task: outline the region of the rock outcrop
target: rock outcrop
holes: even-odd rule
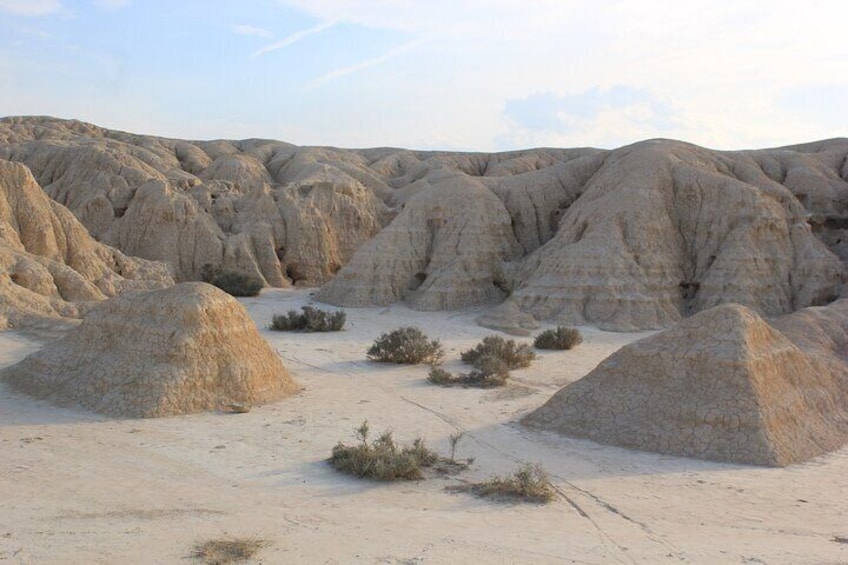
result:
[[[848,140],[839,139],[771,150],[718,152],[671,140],[646,141],[611,151],[595,149],[538,149],[489,154],[411,151],[389,148],[354,150],[299,146],[268,140],[190,142],[135,135],[52,118],[7,118],[0,121],[0,157],[26,163],[50,197],[69,208],[99,240],[132,255],[170,263],[178,280],[196,280],[204,264],[211,263],[259,276],[272,286],[325,284],[319,298],[336,305],[367,306],[403,301],[418,309],[449,309],[508,301],[503,310],[566,324],[591,324],[617,330],[664,328],[691,314],[722,303],[737,302],[770,316],[827,303],[840,295],[848,252]]]
[[[409,198],[403,210],[388,227],[359,249],[356,262],[342,269],[336,278],[325,285],[317,295],[318,300],[346,306],[382,305],[405,300],[414,308],[422,310],[448,310],[503,300],[507,296],[502,269],[504,262],[519,256],[519,247],[510,227],[510,218],[501,201],[481,183],[464,175],[446,173],[443,179],[434,180],[433,185]]]
[[[46,196],[25,166],[0,160],[0,328],[31,328],[49,320],[78,318],[99,301],[127,290],[153,289],[173,284],[167,265],[128,257],[115,249],[96,242],[69,211]]]
[[[796,463],[839,448],[848,441],[848,367],[841,357],[848,342],[848,300],[841,300],[829,307],[807,309],[781,318],[775,323],[783,332],[772,327],[751,310],[738,305],[723,305],[701,312],[663,332],[627,346],[610,356],[589,374],[559,391],[545,404],[522,420],[527,425],[617,446],[711,460],[774,466]]]
[[[78,405],[92,411],[119,417],[157,417],[190,413],[232,405],[249,405],[273,402],[294,392],[297,388],[275,353],[260,335],[245,309],[233,298],[212,286],[202,283],[183,283],[166,289],[128,294],[105,301],[87,315],[76,330],[60,340],[50,343],[18,364],[0,371],[0,378],[22,392],[60,404]]]
[[[590,323],[613,330],[661,329],[687,315],[724,303],[742,303],[765,315],[784,314],[806,306],[826,304],[840,295],[844,266],[812,233],[806,210],[789,190],[760,171],[758,176],[750,169],[740,181],[736,167],[751,160],[749,155],[717,153],[674,141],[645,142],[613,152],[574,204],[566,211],[553,238],[521,262],[510,301],[537,318],[576,324]],[[848,193],[848,183],[841,186]]]
[[[189,142],[112,131],[79,122],[42,118],[7,118],[0,121],[0,158],[26,163],[49,196],[72,211],[98,241],[117,247],[127,254],[170,264],[178,281],[199,280],[202,267],[209,263],[259,276],[269,285],[282,287],[297,283],[317,285],[329,279],[349,260],[355,249],[375,235],[392,218],[392,212],[378,195],[389,190],[384,182],[367,173],[365,157],[330,148],[299,148],[283,142],[264,140]]]

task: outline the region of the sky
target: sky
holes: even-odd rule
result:
[[[301,145],[493,151],[538,147],[616,147],[649,138],[674,138],[717,149],[772,147],[848,135],[848,42],[845,37],[848,3],[840,0],[251,0],[0,0],[0,115],[45,115],[78,119],[114,129],[185,139],[274,138]]]

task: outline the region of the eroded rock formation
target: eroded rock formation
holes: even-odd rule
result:
[[[716,304],[739,302],[769,316],[831,301],[840,294],[848,251],[848,140],[833,140],[771,150],[718,152],[671,140],[646,141],[611,151],[592,149],[539,149],[491,154],[412,151],[388,148],[357,150],[298,146],[271,140],[189,142],[116,132],[78,122],[41,118],[0,119],[0,157],[26,163],[49,195],[72,211],[97,238],[129,254],[169,262],[180,281],[197,279],[202,265],[212,263],[261,276],[269,285],[325,284],[319,298],[336,305],[363,306],[405,301],[417,309],[450,309],[508,301],[501,311],[570,324],[588,323],[615,330],[661,328]]]
[[[234,404],[247,406],[275,401],[293,393],[297,388],[275,353],[261,336],[244,308],[232,297],[205,283],[184,283],[160,290],[127,294],[103,302],[86,316],[78,328],[60,340],[50,343],[18,364],[0,371],[0,377],[20,391],[61,404],[78,405],[92,411],[119,417],[158,417],[197,412]]]
[[[317,294],[317,299],[332,303],[351,306],[383,305],[406,299],[414,308],[425,310],[447,310],[503,300],[506,296],[503,271],[503,262],[519,257],[519,246],[510,227],[510,217],[500,200],[478,180],[455,173],[445,173],[444,178],[432,179],[432,185],[409,198],[403,210],[394,221],[356,252],[357,262],[345,268]]]
[[[332,277],[362,243],[372,238],[391,218],[392,212],[377,195],[389,189],[376,176],[363,173],[367,163],[363,156],[328,148],[299,148],[283,142],[264,140],[189,142],[116,132],[83,123],[45,118],[8,118],[0,121],[0,157],[25,163],[50,197],[70,209],[98,240],[117,247],[129,255],[167,262],[174,270],[177,280],[198,280],[203,265],[210,263],[262,277],[271,286],[287,286],[294,283],[320,284]]]
[[[25,166],[0,160],[0,328],[30,328],[47,320],[77,318],[97,302],[127,290],[150,289],[170,285],[173,281],[166,265],[128,257],[116,249],[101,244],[92,239],[85,229],[69,211],[46,196]]]
[[[781,466],[803,461],[838,448],[848,441],[848,367],[842,358],[848,341],[848,300],[841,300],[828,307],[810,308],[779,318],[772,327],[751,310],[738,305],[722,305],[700,313],[659,334],[623,347],[583,378],[561,389],[545,404],[522,420],[526,425],[624,447],[704,459],[762,465]]]

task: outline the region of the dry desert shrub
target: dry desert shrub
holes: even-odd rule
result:
[[[371,361],[404,364],[414,364],[427,363],[433,365],[438,364],[444,356],[444,351],[439,340],[430,340],[419,328],[411,326],[396,329],[391,332],[382,334],[367,351],[367,356]]]
[[[548,473],[538,464],[525,463],[511,475],[507,477],[494,477],[485,482],[476,484],[471,487],[471,491],[478,496],[502,499],[541,503],[548,503],[554,499],[555,491],[550,481]]]
[[[472,349],[461,353],[461,359],[478,369],[483,369],[483,365],[491,363],[491,357],[503,362],[508,370],[528,367],[536,356],[529,344],[517,344],[513,339],[507,340],[501,336],[486,336],[479,344]]]
[[[201,270],[201,279],[205,282],[217,287],[231,295],[237,297],[246,297],[258,295],[264,285],[261,279],[255,276],[224,269],[219,266],[211,264],[205,264]]]
[[[291,309],[286,315],[274,315],[269,329],[277,331],[329,332],[342,330],[347,317],[344,311],[330,312],[306,305],[302,307],[302,313]]]
[[[439,455],[427,448],[421,438],[417,438],[410,446],[398,446],[389,430],[385,432],[373,442],[368,441],[370,430],[367,420],[355,431],[360,443],[350,446],[340,443],[333,448],[329,462],[337,470],[362,478],[368,478],[381,481],[414,480],[423,478],[423,469],[435,465],[440,459]]]
[[[578,329],[563,326],[559,326],[554,329],[549,329],[544,331],[537,336],[534,341],[534,345],[537,349],[556,350],[567,350],[571,349],[582,342],[582,336]]]
[[[205,565],[225,565],[245,561],[251,558],[262,548],[268,545],[266,541],[255,538],[221,538],[196,544],[192,557],[202,560]]]
[[[432,367],[428,374],[428,381],[434,384],[445,386],[450,386],[455,384],[456,378],[450,372],[438,367]]]
[[[435,366],[429,371],[428,379],[431,383],[443,386],[457,386],[487,388],[497,387],[505,385],[509,376],[509,370],[507,365],[502,359],[487,355],[477,359],[474,368],[468,373],[461,373],[455,376],[449,372]]]
[[[473,461],[473,457],[462,462],[455,459],[457,446],[463,435],[462,431],[449,437],[451,451],[450,459],[443,457],[426,447],[422,438],[417,438],[409,446],[398,446],[389,430],[385,432],[373,442],[369,442],[370,428],[366,420],[355,431],[360,443],[350,446],[340,443],[333,448],[329,463],[337,470],[362,478],[367,478],[380,481],[415,480],[424,479],[424,470],[429,469],[442,474],[454,474],[465,470]]]

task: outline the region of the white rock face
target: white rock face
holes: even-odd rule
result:
[[[848,187],[839,168],[848,152],[848,143],[838,140],[828,144],[769,152],[720,153],[673,141],[645,142],[604,154],[589,149],[557,153],[539,150],[537,168],[528,165],[534,153],[493,155],[434,155],[423,163],[410,155],[383,157],[382,165],[402,185],[394,197],[405,209],[369,244],[361,248],[337,277],[323,288],[318,298],[334,304],[356,306],[404,301],[417,308],[453,308],[486,303],[508,294],[505,306],[480,319],[482,324],[521,334],[534,324],[526,316],[573,325],[592,324],[611,330],[662,329],[689,315],[723,303],[741,303],[769,316],[830,302],[840,294],[845,272],[842,262],[811,230],[810,214],[792,191],[805,190],[832,204],[823,214],[847,208],[832,201],[839,196],[848,203]],[[424,229],[440,202],[445,210],[444,225],[463,235],[448,245],[433,245],[444,232]],[[809,173],[784,187],[780,166]],[[462,171],[457,178],[432,167],[435,163]],[[463,256],[471,243],[481,251],[473,262]],[[504,213],[509,217],[513,238],[502,232]],[[488,195],[497,195],[500,205]]]
[[[481,183],[465,176],[453,174],[442,179],[433,186],[410,197],[403,210],[393,222],[357,252],[357,261],[342,269],[338,276],[323,287],[316,297],[320,300],[346,306],[361,306],[391,303],[405,299],[414,308],[422,310],[446,310],[499,301],[506,297],[502,269],[504,262],[519,255],[519,247],[510,227],[510,217],[500,200]]]
[[[746,161],[746,156],[718,154],[677,142],[646,142],[613,152],[563,217],[557,235],[521,262],[515,291],[509,300],[537,318],[576,324],[590,323],[613,330],[659,329],[668,326],[686,315],[725,303],[741,303],[765,315],[778,315],[808,306],[827,303],[839,296],[844,272],[842,264],[812,233],[806,221],[808,213],[789,190],[762,174],[743,183],[731,173],[737,160]]]
[[[25,166],[0,160],[0,328],[28,328],[49,320],[77,318],[97,302],[127,290],[151,289],[173,284],[167,265],[128,257],[116,249],[101,244],[92,239],[85,229],[69,211],[46,196]]]
[[[523,424],[618,446],[703,459],[762,465],[779,466],[800,462],[841,447],[848,439],[848,365],[840,358],[848,339],[848,300],[841,300],[828,307],[806,309],[776,320],[774,329],[751,310],[738,305],[722,305],[700,313],[659,334],[628,345],[605,360],[588,375],[558,391],[547,403],[523,419]],[[824,334],[832,337],[818,341]]]
[[[404,301],[418,309],[449,309],[508,301],[501,313],[516,313],[566,324],[592,324],[615,330],[664,328],[691,314],[722,303],[738,302],[769,316],[827,303],[840,295],[848,255],[848,140],[832,140],[774,150],[719,152],[669,140],[646,141],[611,151],[592,149],[539,149],[490,154],[410,151],[390,148],[347,150],[325,147],[299,147],[272,140],[189,142],[116,132],[81,123],[44,118],[0,119],[0,157],[26,163],[50,197],[69,208],[99,240],[132,255],[168,262],[179,280],[196,280],[204,263],[210,263],[260,276],[271,286],[326,284],[320,299],[337,305],[362,306]]]
[[[77,329],[60,340],[51,343],[19,363],[0,372],[0,377],[22,392],[61,404],[74,404],[95,412],[121,417],[157,417],[190,413],[232,405],[248,406],[276,401],[295,392],[297,388],[275,353],[260,335],[245,309],[233,298],[212,286],[202,283],[183,283],[166,289],[128,294],[103,302],[88,314]]]

